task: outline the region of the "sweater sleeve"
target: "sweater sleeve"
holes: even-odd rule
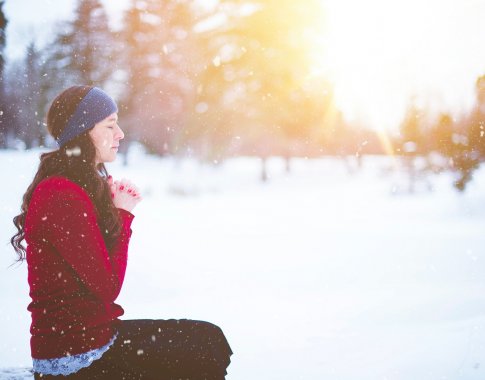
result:
[[[134,215],[128,211],[120,208],[117,208],[122,222],[121,231],[118,239],[111,250],[110,255],[112,260],[114,260],[116,269],[117,269],[118,278],[120,285],[120,291],[124,280],[127,264],[127,257],[128,247],[132,232],[131,225],[134,218]]]
[[[65,179],[60,188],[46,188],[42,195],[44,209],[43,216],[39,213],[43,234],[48,242],[52,244],[66,262],[71,266],[87,289],[97,297],[105,302],[113,302],[120,293],[126,270],[128,245],[131,234],[131,222],[135,216],[127,211],[118,209],[122,220],[122,227],[121,234],[110,252],[105,245],[103,237],[97,222],[95,208],[86,192],[81,187]]]

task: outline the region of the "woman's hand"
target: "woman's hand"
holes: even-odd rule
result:
[[[142,200],[139,189],[127,179],[123,179],[119,181],[114,181],[110,175],[108,179],[114,204],[117,208],[121,208],[127,211],[131,212],[136,205]]]

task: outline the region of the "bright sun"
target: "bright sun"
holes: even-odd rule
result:
[[[475,21],[480,24],[485,8],[474,2],[455,0],[393,0],[321,0],[325,11],[321,36],[314,51],[316,67],[330,77],[335,86],[335,102],[349,119],[379,130],[397,129],[412,98],[420,106],[428,108],[433,112],[443,108],[451,112],[459,111],[473,102],[473,87],[475,79],[484,72],[483,59],[477,62],[477,58],[485,58],[485,49],[477,47],[482,45],[479,30],[469,25]]]

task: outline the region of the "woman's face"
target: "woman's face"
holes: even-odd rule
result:
[[[117,122],[118,118],[117,113],[114,113],[96,124],[89,132],[89,134],[97,150],[96,157],[96,164],[107,162],[111,162],[115,160],[119,145],[120,140],[124,138],[124,134]]]

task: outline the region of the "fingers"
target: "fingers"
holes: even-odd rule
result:
[[[109,186],[111,194],[111,196],[113,199],[115,194],[116,188],[116,186],[111,175],[110,174],[107,178],[107,182]]]
[[[132,182],[127,180],[126,183],[126,192],[131,195],[134,196],[138,196],[140,192],[137,186],[135,186]]]
[[[136,186],[130,181],[124,178],[119,181],[114,181],[112,189],[117,192],[122,192],[132,196],[138,199],[141,199],[140,191],[138,187]]]

